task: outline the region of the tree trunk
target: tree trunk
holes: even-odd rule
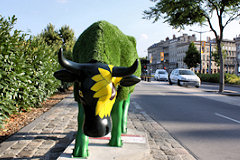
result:
[[[220,72],[219,87],[219,93],[223,93],[224,91],[224,83],[225,85],[224,78],[224,63],[222,51],[221,46],[221,41],[217,41],[218,51],[218,52],[220,59]]]

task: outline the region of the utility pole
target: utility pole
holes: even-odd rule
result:
[[[201,56],[202,48],[202,42],[201,37],[202,33],[211,32],[209,31],[197,31],[190,29],[189,31],[195,32],[200,34],[200,73],[202,73],[202,54]]]

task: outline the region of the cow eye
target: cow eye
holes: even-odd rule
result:
[[[79,98],[82,104],[85,105],[87,104],[85,99],[83,95],[83,93],[80,89],[79,92]]]
[[[81,90],[79,90],[79,96],[83,98],[83,94]]]

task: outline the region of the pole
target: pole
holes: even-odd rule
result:
[[[211,40],[210,42],[210,55],[209,68],[209,74],[212,74],[211,67],[211,61],[212,57],[211,48]]]
[[[200,33],[200,74],[202,70],[202,65],[201,54],[202,48],[201,35],[202,33],[211,32],[209,31],[195,31],[191,29],[189,30],[197,33]]]
[[[202,32],[198,32],[200,33],[200,73],[202,73],[202,66],[201,53],[202,46],[201,37]]]

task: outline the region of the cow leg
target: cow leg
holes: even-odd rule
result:
[[[111,113],[112,121],[112,126],[113,124],[112,128],[111,137],[109,144],[111,146],[121,147],[122,145],[121,135],[122,131],[122,110],[123,100],[117,100],[117,98],[113,106],[113,108]]]
[[[127,100],[124,100],[123,104],[122,108],[123,106],[123,110],[122,125],[122,133],[127,133],[127,119],[128,111],[130,103],[130,95],[129,93]]]
[[[78,129],[75,143],[75,147],[73,151],[73,157],[81,157],[85,158],[89,156],[88,149],[88,145],[89,141],[88,136],[84,135],[82,128],[83,128],[84,116],[85,116],[84,114],[84,110],[82,105],[80,104],[82,103],[78,103],[79,107],[78,120]]]

